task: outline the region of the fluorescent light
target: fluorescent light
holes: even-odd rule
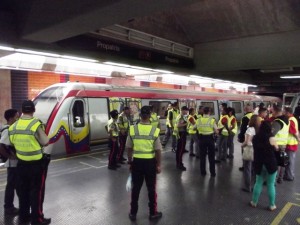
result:
[[[13,48],[4,46],[0,46],[0,50],[12,51],[16,50]]]
[[[284,75],[280,76],[280,78],[285,79],[299,79],[300,78],[300,74],[297,74],[293,75]]]
[[[70,56],[66,55],[62,55],[61,57],[63,58],[76,60],[90,62],[100,62],[97,60],[91,59],[79,57]]]
[[[173,72],[172,71],[162,70],[157,69],[153,69],[153,71],[161,73],[172,74]]]
[[[14,51],[18,52],[32,54],[36,55],[40,55],[52,57],[60,57],[60,55],[51,53],[43,52],[36,51],[24,49],[17,49]]]

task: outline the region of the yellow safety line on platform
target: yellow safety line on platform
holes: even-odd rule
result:
[[[288,202],[284,207],[279,213],[276,217],[271,224],[272,225],[279,225],[281,221],[290,209],[292,206],[296,206],[300,207],[300,205],[294,203]]]

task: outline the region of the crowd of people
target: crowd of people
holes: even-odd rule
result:
[[[287,107],[283,109],[275,104],[268,109],[262,104],[254,110],[252,103],[245,104],[243,117],[239,127],[235,115],[235,111],[225,103],[220,105],[221,116],[218,121],[211,115],[211,109],[200,105],[197,109],[183,106],[179,109],[178,101],[169,105],[166,114],[166,131],[161,143],[159,136],[160,132],[159,117],[154,111],[152,106],[143,106],[140,111],[140,118],[138,123],[132,124],[130,118],[130,107],[124,107],[120,113],[116,109],[109,112],[110,118],[106,127],[109,135],[109,145],[108,170],[115,170],[125,163],[129,164],[132,177],[131,204],[129,218],[134,221],[137,215],[139,195],[144,179],[147,185],[149,201],[149,219],[154,220],[162,217],[162,212],[157,211],[156,177],[161,171],[161,152],[171,138],[171,149],[176,154],[175,161],[176,169],[183,171],[188,170],[183,162],[183,154],[189,152],[189,156],[200,159],[200,172],[203,177],[207,175],[207,167],[212,178],[216,176],[216,164],[234,159],[234,137],[238,133],[237,138],[241,145],[243,164],[239,169],[243,172],[243,191],[252,193],[252,199],[249,204],[256,208],[264,184],[266,184],[269,198],[269,209],[272,211],[276,209],[275,198],[275,184],[285,181],[293,181],[295,177],[295,155],[299,144],[298,120],[294,116],[291,108]],[[22,115],[19,119],[18,110],[10,109],[5,112],[5,118],[8,124],[1,130],[0,149],[1,156],[6,157],[7,179],[4,207],[7,214],[19,214],[20,220],[25,222],[29,221],[33,224],[50,224],[52,219],[44,217],[43,210],[45,183],[50,156],[43,151],[43,146],[47,145],[49,140],[45,132],[41,121],[33,117],[35,110],[34,102],[27,100],[22,104]],[[15,190],[19,198],[19,209],[14,206],[14,194]],[[189,139],[188,151],[186,149],[187,139]],[[205,165],[208,157],[209,166]],[[123,156],[127,151],[127,159]]]

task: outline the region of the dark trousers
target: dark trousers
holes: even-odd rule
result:
[[[14,199],[15,189],[18,196],[19,195],[17,187],[17,168],[15,167],[8,167],[7,170],[7,182],[5,191],[4,208],[8,209],[9,208],[13,208],[14,206]]]
[[[182,161],[183,155],[185,150],[186,142],[187,133],[184,131],[180,132],[179,133],[179,140],[178,138],[177,143],[176,160],[177,166],[179,166],[183,165]]]
[[[156,160],[154,159],[142,159],[134,158],[132,164],[132,183],[133,185],[131,199],[131,209],[130,213],[136,215],[138,210],[138,205],[139,195],[144,179],[147,185],[149,202],[148,204],[150,213],[151,216],[157,212],[157,205],[156,182]]]
[[[118,141],[118,137],[114,142],[110,137],[109,141],[110,151],[109,155],[109,159],[108,159],[109,161],[108,166],[112,166],[116,165],[117,161],[116,160],[118,151],[119,151]]]
[[[19,200],[19,214],[21,218],[26,218],[30,216],[30,208],[31,210],[31,219],[32,223],[37,223],[43,221],[43,199],[44,201],[43,191],[45,187],[45,166],[42,158],[41,160],[29,162],[19,161],[17,167],[18,176]]]
[[[215,175],[215,148],[213,135],[200,135],[200,170],[202,175],[206,174],[206,155],[208,154],[209,165],[210,173],[213,175]]]
[[[117,156],[117,160],[119,161],[123,159],[124,158],[123,156],[125,148],[126,141],[127,137],[127,135],[120,135],[119,138],[119,150]]]

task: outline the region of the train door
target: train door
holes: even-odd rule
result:
[[[87,111],[86,100],[77,98],[72,101],[69,111],[69,116],[68,120],[70,129],[70,148],[72,151],[71,153],[81,152],[90,150],[89,149],[89,128],[88,115]]]
[[[196,102],[197,108],[197,112],[199,107],[199,106],[208,107],[211,109],[211,116],[215,118],[217,122],[219,120],[219,116],[218,103],[217,101],[213,101],[197,100]]]

